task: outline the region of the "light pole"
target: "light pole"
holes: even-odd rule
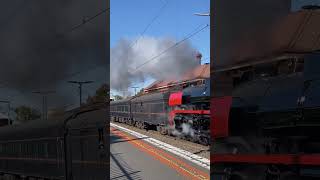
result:
[[[36,91],[31,93],[38,94],[42,95],[42,116],[43,120],[47,120],[47,110],[48,112],[47,105],[47,95],[50,94],[55,93],[55,91]]]
[[[136,89],[140,87],[130,87],[134,89],[135,93],[136,96]]]
[[[8,114],[7,112],[8,120],[8,125],[12,124],[11,123],[10,118],[10,101],[5,100],[1,100],[0,102],[3,103],[7,103],[8,105]]]
[[[194,13],[194,15],[199,16],[210,16],[210,13]]]
[[[80,108],[82,104],[82,85],[85,84],[93,83],[95,81],[68,81],[68,83],[78,84],[79,85],[79,89],[80,93],[79,91],[80,95],[79,94],[80,98],[79,96],[80,99]]]

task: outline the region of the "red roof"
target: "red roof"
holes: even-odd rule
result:
[[[174,85],[180,82],[186,82],[198,79],[201,79],[210,78],[210,64],[203,64],[205,65],[200,65],[195,68],[192,70],[185,73],[180,79],[176,78],[161,80],[156,81],[147,87],[146,86],[145,91],[149,91],[155,89],[163,89],[167,88],[171,85]]]

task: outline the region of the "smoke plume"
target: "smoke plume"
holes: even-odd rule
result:
[[[72,79],[71,75],[76,72],[86,71],[89,67],[104,66],[107,68],[107,29],[106,31],[107,12],[82,26],[71,31],[72,28],[81,23],[86,19],[93,16],[107,8],[107,4],[105,1],[97,0],[88,1],[84,0],[60,0],[48,1],[50,0],[34,1],[9,0],[1,2],[0,19],[1,24],[0,29],[0,57],[1,61],[0,70],[0,85],[22,92],[52,88],[54,89],[60,83]],[[62,93],[56,97],[66,98]]]
[[[183,73],[195,67],[198,63],[195,58],[196,51],[189,42],[185,42],[175,47],[170,49],[157,58],[153,59],[152,58],[160,54],[167,49],[175,44],[177,42],[172,38],[141,37],[136,44],[126,39],[121,39],[111,50],[111,76],[110,81],[112,90],[125,90],[135,83],[141,82],[150,77],[158,80],[169,79],[179,79]]]
[[[93,16],[106,6],[102,1],[91,1],[87,4],[85,0],[75,1],[71,0],[67,1],[63,0],[57,0],[55,1],[32,1],[25,2],[23,8],[20,8],[16,16],[12,17],[1,29],[0,56],[1,60],[0,75],[1,81],[6,82],[11,86],[17,88],[38,88],[56,83],[74,70],[83,68],[89,65],[106,65],[105,49],[100,48],[106,45],[105,38],[106,28],[103,28],[106,18],[97,18],[95,22],[89,23],[70,33],[71,28],[80,23],[84,17]],[[7,16],[6,11],[0,17]]]

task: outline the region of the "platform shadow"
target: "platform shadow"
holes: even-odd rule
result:
[[[142,180],[142,179],[139,174],[142,171],[138,171],[132,168],[121,158],[121,154],[118,153],[116,154],[110,152],[110,179],[113,180]]]

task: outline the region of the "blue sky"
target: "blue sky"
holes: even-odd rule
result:
[[[158,18],[152,24],[144,34],[145,36],[160,37],[170,37],[174,38],[178,41],[184,38],[198,27],[210,24],[210,16],[195,16],[194,13],[207,13],[210,9],[210,0],[167,0],[168,1],[167,5]],[[110,19],[110,41],[111,49],[121,38],[132,39],[136,39],[142,33],[145,28],[158,13],[166,1],[166,0],[116,0],[111,0]],[[208,63],[210,55],[210,30],[208,28],[189,39],[194,48],[203,54],[203,63]],[[145,86],[152,81],[148,81],[138,85],[140,86]]]

